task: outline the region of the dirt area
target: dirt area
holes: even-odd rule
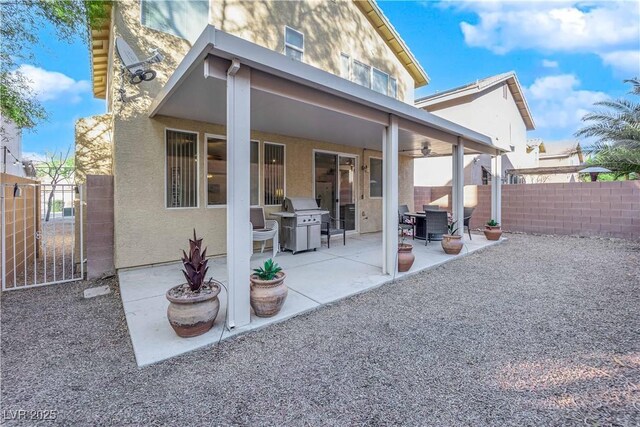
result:
[[[63,425],[400,425],[477,426],[640,425],[640,244],[617,240],[515,235],[507,235],[508,241],[431,270],[252,333],[145,368],[136,367],[115,279],[97,283],[74,283],[6,293],[2,298],[1,340],[2,408],[6,424],[29,425],[34,423],[7,419],[15,410],[56,411],[56,423]],[[86,301],[81,294],[86,287],[106,283],[116,292]]]

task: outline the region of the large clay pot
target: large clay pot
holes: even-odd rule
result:
[[[189,289],[187,283],[176,286],[167,291],[166,297],[170,302],[167,312],[167,316],[170,323],[177,335],[181,337],[194,337],[203,334],[211,329],[218,314],[220,305],[218,295],[221,289],[220,282],[212,281],[204,284],[199,293],[192,293]]]
[[[288,289],[284,281],[287,275],[283,272],[278,272],[274,280],[261,280],[255,275],[250,276],[251,285],[250,292],[250,303],[257,317],[270,317],[276,315],[281,309],[288,295]]]
[[[500,226],[490,226],[486,225],[485,228],[484,233],[487,240],[491,240],[496,241],[500,239],[502,233],[501,228]]]
[[[412,248],[413,248],[411,244],[402,243],[398,245],[398,272],[405,272],[409,270],[412,266],[415,260],[415,256],[412,252]]]
[[[459,254],[463,247],[462,236],[458,235],[452,235],[444,234],[441,243],[443,249],[446,254],[451,254],[455,255]]]

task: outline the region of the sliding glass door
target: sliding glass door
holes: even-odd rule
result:
[[[315,196],[319,206],[323,209],[328,210],[333,218],[345,220],[346,231],[356,231],[357,193],[357,178],[356,157],[324,152],[316,152],[314,157],[315,179]]]

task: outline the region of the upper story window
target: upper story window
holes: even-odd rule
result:
[[[348,54],[340,53],[340,76],[344,78],[352,81],[375,91],[394,98],[398,98],[397,85],[397,80],[386,73],[369,65],[354,59],[352,60]]]
[[[299,61],[303,61],[304,49],[304,34],[285,25],[285,46],[284,51],[285,55],[295,59]]]
[[[180,1],[162,0],[141,0],[141,22],[144,26],[180,37],[186,39],[192,43],[196,40],[208,23],[209,4],[209,0],[184,0]]]

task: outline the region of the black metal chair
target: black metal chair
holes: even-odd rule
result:
[[[412,218],[406,214],[410,212],[407,205],[400,205],[398,210],[399,222],[398,229],[402,236],[407,231],[411,231],[413,237],[415,240],[415,224]]]
[[[470,220],[472,215],[475,208],[471,207],[464,207],[464,222],[463,226],[467,228],[470,240],[472,239],[470,229]]]
[[[425,246],[432,240],[441,240],[441,236],[448,233],[448,211],[443,211],[425,210],[426,237],[425,242]],[[431,236],[440,236],[439,238],[435,238]]]
[[[423,205],[423,211],[443,211],[445,210],[436,205]]]
[[[343,234],[343,245],[346,245],[346,231],[345,220],[333,218],[328,214],[322,214],[321,219],[321,235],[327,235],[327,247],[330,248],[330,242],[331,236],[336,235]],[[335,226],[339,226],[336,228]]]

